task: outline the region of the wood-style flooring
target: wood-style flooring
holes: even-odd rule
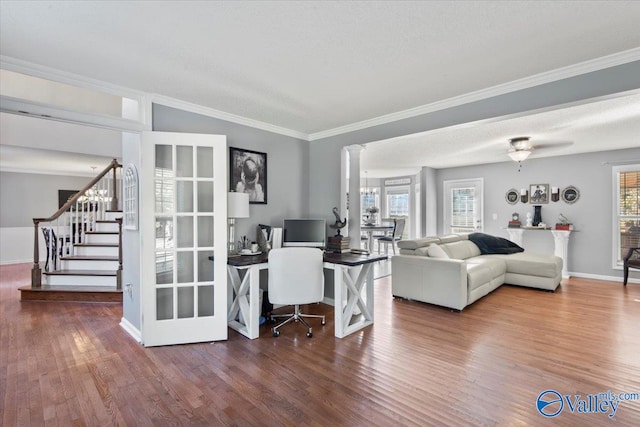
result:
[[[0,426],[161,426],[165,425],[232,426],[448,426],[640,426],[640,400],[621,402],[613,419],[602,413],[571,413],[566,404],[559,416],[546,420],[535,408],[539,393],[550,388],[573,397],[611,391],[640,393],[640,286],[580,279],[565,280],[556,293],[504,286],[459,313],[435,306],[391,298],[391,276],[375,281],[375,325],[341,340],[333,336],[333,308],[322,304],[311,306],[309,311],[327,313],[327,326],[314,325],[314,338],[307,338],[303,326],[285,325],[279,338],[273,338],[265,325],[260,338],[252,341],[230,330],[229,341],[153,348],[140,347],[119,325],[123,310],[119,304],[64,303],[19,301],[18,288],[29,283],[29,265],[0,266]]]

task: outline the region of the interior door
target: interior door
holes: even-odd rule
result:
[[[444,216],[445,232],[456,233],[472,232],[476,231],[479,232],[483,231],[483,181],[480,177],[476,179],[444,181]]]
[[[176,133],[144,132],[142,140],[141,183],[142,284],[142,341],[145,346],[155,346],[221,340],[227,339],[227,295],[226,272],[227,208],[227,185],[226,136]],[[215,262],[208,258],[215,255]]]

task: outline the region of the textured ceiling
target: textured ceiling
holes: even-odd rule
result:
[[[0,6],[0,52],[3,56],[150,93],[159,94],[305,135],[316,134],[468,94],[640,47],[640,1],[424,1],[319,2],[89,1],[0,1]],[[636,94],[627,98],[546,113],[471,124],[399,139],[372,144],[363,155],[362,167],[373,171],[370,176],[393,176],[413,172],[421,166],[448,167],[505,160],[509,137],[528,135],[535,142],[570,141],[574,144],[555,150],[538,150],[532,157],[638,146],[638,98]],[[3,130],[3,145],[6,132],[19,137],[22,131],[11,121],[12,130]],[[84,169],[94,159],[85,159]]]

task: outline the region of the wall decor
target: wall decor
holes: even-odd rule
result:
[[[132,164],[128,164],[124,170],[122,175],[123,177],[122,204],[123,208],[123,228],[130,230],[138,230],[138,216],[139,180],[136,166]]]
[[[513,188],[509,190],[508,190],[505,196],[506,201],[510,204],[512,204],[512,205],[517,203],[519,199],[519,194],[517,190]]]
[[[551,199],[554,203],[555,202],[559,201],[560,192],[559,187],[551,187]]]
[[[549,184],[531,184],[530,187],[530,195],[529,202],[532,204],[545,204],[549,202]]]
[[[579,198],[580,194],[579,190],[575,187],[570,185],[563,189],[561,195],[562,200],[566,203],[571,204],[575,203]]]
[[[78,193],[78,190],[58,190],[58,201],[59,207],[57,208],[60,208],[77,193]]]
[[[528,191],[525,189],[521,189],[520,192],[520,199],[522,203],[527,203],[528,201]]]
[[[229,152],[230,167],[229,170],[229,190],[242,193],[249,193],[249,204],[267,204],[267,154],[254,151],[230,147]]]

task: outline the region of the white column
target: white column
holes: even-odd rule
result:
[[[522,246],[524,229],[518,228],[507,228],[507,231],[509,235],[509,240],[518,245],[518,246]]]
[[[554,254],[559,257],[561,257],[563,261],[562,276],[564,278],[569,278],[568,269],[567,262],[568,264],[568,247],[569,239],[571,232],[570,230],[551,230],[554,238],[554,243],[555,247]]]
[[[360,212],[361,208],[360,201],[360,153],[365,147],[361,145],[354,145],[346,147],[349,153],[349,206],[348,229],[348,234],[350,238],[350,248],[360,248],[360,229],[361,217]]]

